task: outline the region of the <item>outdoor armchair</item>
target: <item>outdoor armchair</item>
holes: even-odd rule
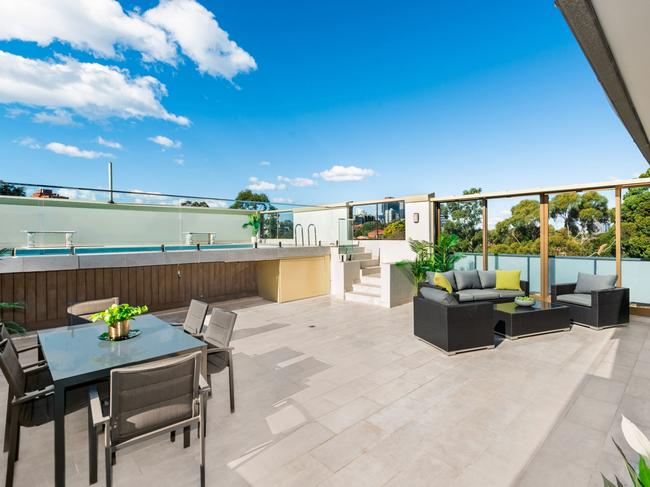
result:
[[[112,297],[109,298],[87,301],[72,304],[67,308],[68,320],[68,325],[75,325],[89,323],[91,322],[90,317],[94,314],[105,310],[114,304],[119,304],[119,297]]]
[[[199,433],[200,443],[200,485],[205,486],[205,442],[203,433],[205,420],[206,396],[210,387],[201,375],[202,352],[196,352],[191,354],[129,367],[113,369],[111,373],[109,403],[102,402],[96,389],[91,388],[89,394],[89,411],[90,469],[96,469],[97,461],[97,443],[96,436],[101,428],[105,428],[104,445],[106,472],[106,487],[112,487],[113,456],[117,451],[151,438],[196,425]]]
[[[236,313],[215,308],[211,312],[210,319],[205,333],[202,338],[208,344],[208,380],[211,385],[211,374],[219,373],[228,367],[229,379],[230,405],[231,413],[235,412],[234,380],[232,347],[229,347],[237,317]]]
[[[576,324],[589,327],[593,329],[600,329],[620,325],[629,322],[629,288],[605,287],[601,289],[580,289],[578,282],[574,283],[555,284],[551,286],[551,292],[552,302],[561,304],[569,307],[571,321]],[[615,282],[616,276],[612,276],[611,282]]]
[[[185,320],[181,323],[180,322],[170,323],[173,326],[182,326],[184,331],[194,336],[200,335],[203,329],[205,317],[206,317],[208,309],[208,304],[198,300],[192,299],[189,306]]]

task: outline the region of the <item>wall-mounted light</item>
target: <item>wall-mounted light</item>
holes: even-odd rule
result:
[[[419,223],[419,214],[420,213],[417,212],[413,213],[413,223]]]

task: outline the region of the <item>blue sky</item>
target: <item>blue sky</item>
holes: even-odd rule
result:
[[[230,0],[208,1],[179,0],[126,2],[116,11],[115,0],[42,0],[43,9],[37,13],[0,5],[2,17],[9,20],[0,27],[0,179],[98,188],[106,185],[106,160],[114,163],[116,188],[229,197],[246,187],[261,188],[274,200],[301,203],[321,203],[433,192],[444,196],[472,186],[497,190],[634,177],[648,167],[609,104],[588,63],[552,1],[454,2],[327,1],[321,2]],[[109,10],[124,26],[116,33],[104,25]],[[88,71],[76,83],[64,86],[75,73]],[[91,18],[78,25],[80,8]],[[56,18],[45,8],[56,5]],[[84,29],[94,20],[98,27]]]

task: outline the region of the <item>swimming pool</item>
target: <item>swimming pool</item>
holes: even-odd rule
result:
[[[16,248],[14,256],[73,255],[102,254],[123,253],[156,252],[193,251],[198,250],[205,251],[231,249],[244,249],[253,248],[253,244],[241,243],[231,243],[233,244],[178,245],[138,246],[102,247],[77,247],[63,248],[59,247],[45,248]]]

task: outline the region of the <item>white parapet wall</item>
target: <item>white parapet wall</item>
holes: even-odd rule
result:
[[[184,232],[214,232],[216,242],[250,242],[250,232],[242,227],[250,211],[221,208],[204,208],[133,204],[115,204],[82,201],[0,196],[0,248],[27,246],[26,231],[74,231],[73,245],[81,246],[159,245],[165,243],[182,243]],[[57,234],[43,235],[43,241],[37,241],[37,245],[63,245],[63,239],[55,240]]]

